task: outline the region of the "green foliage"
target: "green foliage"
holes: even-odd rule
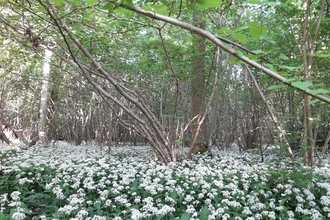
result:
[[[303,89],[307,88],[313,85],[312,84],[311,82],[292,82],[292,84],[291,85],[298,88]]]
[[[262,35],[267,33],[267,28],[259,23],[259,22],[254,21],[252,22],[248,22],[247,26],[249,27],[249,32],[251,36],[257,39],[259,39]]]
[[[60,5],[64,3],[64,0],[52,0],[52,2],[56,5]]]
[[[324,181],[325,179],[324,177],[317,174],[315,174],[313,170],[309,168],[305,168],[301,166],[295,166],[295,167],[283,169],[279,168],[273,169],[269,169],[270,178],[269,179],[269,187],[275,187],[279,184],[286,185],[284,184],[289,184],[293,187],[300,188],[307,188],[315,185],[314,184],[314,183],[320,181]]]
[[[283,85],[272,85],[268,87],[268,90],[272,90],[285,88],[287,86]]]

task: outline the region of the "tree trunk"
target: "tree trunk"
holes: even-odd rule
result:
[[[193,35],[193,43],[194,53],[192,59],[192,73],[191,90],[192,96],[191,111],[192,117],[194,117],[192,124],[192,138],[190,148],[190,152],[194,154],[198,153],[202,153],[208,151],[208,142],[206,126],[206,121],[203,117],[203,115],[206,110],[206,102],[205,97],[206,93],[205,82],[205,38],[199,35]],[[205,21],[201,20],[201,12],[195,11],[193,15],[193,21],[196,26],[202,29],[205,29]]]
[[[39,142],[42,146],[43,145],[47,144],[47,104],[49,93],[50,70],[50,62],[52,54],[51,50],[46,49],[44,58],[43,75],[42,86],[40,94],[40,104],[39,113],[38,128],[38,132]]]
[[[249,68],[246,64],[244,64],[245,68],[246,68],[248,73],[261,97],[264,103],[265,103],[266,109],[268,112],[276,128],[279,133],[280,142],[285,144],[285,146],[284,146],[286,150],[290,156],[292,162],[294,162],[294,155],[289,144],[285,135],[285,132],[281,125],[278,122],[276,117],[266,99],[260,87],[259,86],[257,81],[253,75]],[[261,146],[260,144],[260,149],[262,150]],[[261,134],[260,137],[261,139]]]
[[[313,55],[315,54],[316,44],[317,37],[320,30],[320,26],[323,14],[325,10],[326,0],[322,1],[320,6],[319,16],[316,23],[315,28],[313,34],[310,27],[312,22],[310,14],[311,14],[311,6],[314,2],[312,0],[308,0],[306,6],[306,11],[303,29],[302,34],[301,44],[299,49],[303,59],[304,69],[304,82],[311,82],[312,69],[313,65]],[[315,141],[313,141],[313,137],[316,137],[316,133],[317,129],[313,132],[313,124],[311,108],[310,104],[311,96],[306,93],[304,100],[304,121],[303,138],[302,142],[304,147],[306,148],[304,154],[305,165],[312,167],[314,166],[314,159]]]

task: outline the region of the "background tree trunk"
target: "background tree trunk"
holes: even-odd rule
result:
[[[50,73],[50,61],[52,56],[52,52],[51,51],[46,49],[45,52],[44,62],[43,71],[43,75],[42,86],[40,94],[40,103],[39,114],[38,127],[38,131],[39,143],[43,145],[47,144],[47,105],[49,89]]]

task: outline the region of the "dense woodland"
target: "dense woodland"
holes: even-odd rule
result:
[[[320,220],[330,219],[330,156],[326,155],[330,137],[329,109],[330,75],[330,0],[88,0],[0,0],[0,140],[0,220],[43,219],[97,220],[218,220],[222,219],[249,220],[303,219]]]
[[[330,138],[329,109],[330,100],[328,96],[330,83],[329,72],[330,58],[330,3],[326,0],[273,1],[263,0],[162,0],[158,1],[144,0],[140,1],[124,0],[16,0],[0,2],[0,115],[2,130],[0,138],[9,144],[11,138],[18,138],[30,147],[35,144],[50,145],[52,140],[62,140],[79,145],[83,143],[95,143],[101,147],[131,143],[132,145],[149,144],[159,158],[166,163],[177,160],[176,149],[183,147],[189,148],[187,157],[194,153],[207,151],[211,145],[222,149],[229,148],[234,144],[242,150],[255,149],[262,150],[273,145],[281,146],[293,161],[295,152],[304,155],[305,165],[314,166],[315,153],[324,154]]]

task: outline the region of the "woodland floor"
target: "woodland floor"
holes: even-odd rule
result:
[[[291,164],[275,150],[269,151],[264,163],[260,163],[260,156],[250,153],[240,153],[236,151],[223,151],[213,150],[212,156],[206,155],[197,155],[191,160],[184,160],[180,163],[165,165],[153,159],[151,148],[144,146],[131,146],[111,148],[109,154],[106,147],[102,152],[98,147],[85,145],[80,147],[61,142],[57,142],[55,146],[46,148],[38,146],[27,149],[18,146],[10,147],[3,143],[0,147],[1,169],[3,173],[0,180],[0,219],[147,219],[281,219],[330,219],[330,170],[328,164],[313,169]]]

